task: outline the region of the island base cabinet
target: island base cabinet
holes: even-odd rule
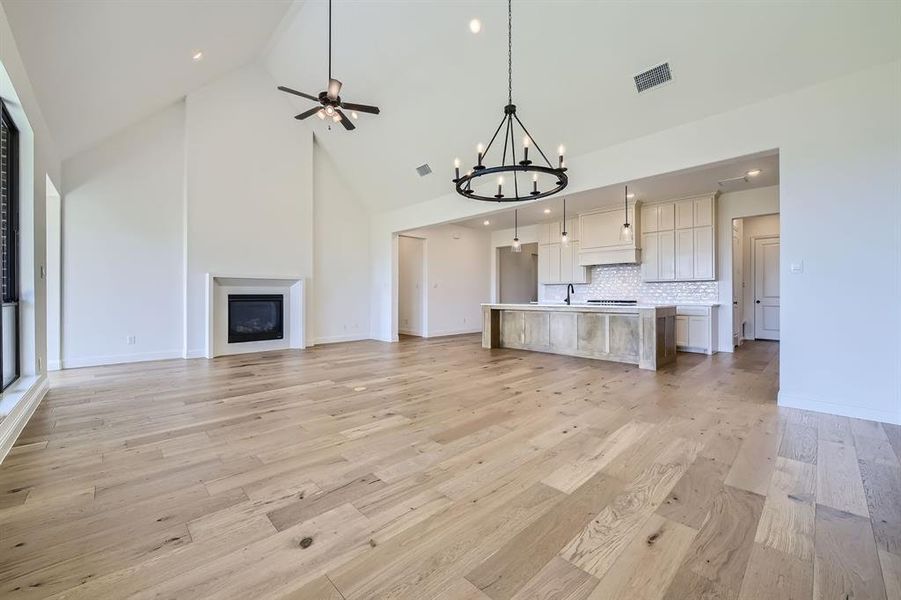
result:
[[[635,364],[645,369],[655,369],[674,360],[676,352],[675,327],[675,311],[671,307],[668,314],[660,308],[639,309],[638,314],[609,313],[563,309],[558,310],[494,309],[486,307],[483,321],[488,328],[497,328],[500,332],[483,331],[483,346],[487,348],[502,347],[553,353]]]

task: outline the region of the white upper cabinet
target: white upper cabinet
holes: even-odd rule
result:
[[[587,269],[579,264],[580,234],[579,218],[570,218],[565,223],[561,221],[538,224],[538,259],[539,283],[545,284],[587,283],[588,279]],[[561,237],[565,229],[569,241],[568,245],[563,245]]]
[[[715,194],[707,195],[642,206],[642,280],[647,281],[686,281],[715,279]]]
[[[641,204],[632,202],[628,204],[629,221],[635,233],[631,242],[621,241],[621,230],[624,223],[625,215],[623,207],[603,209],[579,215],[580,241],[579,261],[581,265],[638,263],[640,254],[640,222]]]

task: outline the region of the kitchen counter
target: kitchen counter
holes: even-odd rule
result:
[[[576,356],[634,364],[644,369],[654,370],[676,360],[675,325],[676,305],[627,305],[619,306],[584,304],[547,303],[543,304],[483,304],[483,348],[512,348]]]

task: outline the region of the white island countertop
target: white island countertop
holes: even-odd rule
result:
[[[569,305],[561,303],[521,303],[517,304],[511,303],[507,304],[493,303],[484,304],[480,306],[493,310],[515,310],[593,312],[604,313],[636,314],[643,310],[668,309],[675,311],[677,305],[673,304],[665,305],[659,304],[617,305],[605,305],[582,303],[573,303]]]

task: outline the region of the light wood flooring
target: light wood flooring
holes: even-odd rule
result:
[[[516,600],[525,599],[900,599],[901,586],[901,427],[776,407],[778,344],[749,343],[733,355],[679,355],[677,364],[654,373],[625,365],[510,350],[482,350],[479,335],[389,343],[363,342],[209,360],[170,361],[67,371],[53,375],[53,388],[0,469],[0,598],[215,598]]]

